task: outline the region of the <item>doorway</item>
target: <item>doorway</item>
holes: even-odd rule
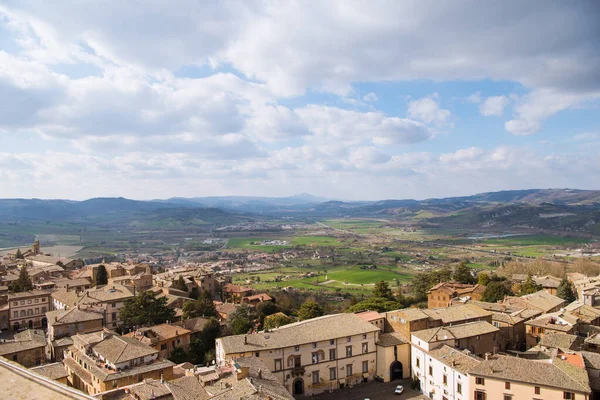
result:
[[[293,386],[293,394],[296,395],[300,395],[304,394],[304,384],[303,379],[299,378],[295,380]]]
[[[390,380],[403,379],[403,368],[402,363],[398,361],[395,361],[391,364],[390,369]]]

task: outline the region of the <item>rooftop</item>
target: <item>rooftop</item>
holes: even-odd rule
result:
[[[168,324],[165,323],[149,327],[140,328],[123,336],[133,338],[143,343],[155,345],[155,341],[157,342],[173,339],[191,333],[191,331],[180,326]]]
[[[376,311],[362,311],[355,314],[364,320],[368,322],[369,322],[383,318],[384,318],[384,315]]]
[[[78,307],[74,307],[69,309],[57,310],[46,312],[46,316],[48,321],[49,326],[64,324],[84,322],[98,320],[103,320],[103,315],[96,312],[79,309]]]
[[[544,312],[548,312],[565,304],[565,300],[541,290],[537,292],[519,297],[511,296],[506,297],[503,302],[505,304],[523,308],[535,308]]]
[[[30,350],[37,348],[46,346],[46,338],[44,332],[41,330],[35,330],[29,329],[15,335],[15,341],[7,341],[3,343],[0,343],[0,355],[4,356],[18,352]]]
[[[435,342],[453,339],[459,339],[497,332],[500,330],[486,321],[477,321],[468,323],[451,326],[447,326],[432,328],[414,332],[412,332],[412,335],[426,342]]]
[[[247,335],[237,335],[220,338],[226,354],[281,348],[327,340],[379,331],[378,328],[354,314],[334,314],[294,323],[277,328],[270,331]]]
[[[79,334],[72,337],[77,348],[81,348],[88,344],[90,344],[93,351],[112,364],[117,364],[140,358],[158,353],[158,351],[151,347],[141,343],[136,339],[130,337],[122,336],[104,331],[83,334]]]
[[[496,355],[487,360],[482,361],[480,364],[470,370],[470,374],[472,375],[511,381],[528,383],[534,385],[550,387],[577,392],[590,393],[589,379],[586,370],[572,365],[565,361],[556,358],[548,360],[532,360],[500,355]]]
[[[380,334],[377,344],[379,346],[385,347],[389,347],[399,345],[406,344],[409,342],[401,334],[396,332],[386,333]]]
[[[557,333],[549,332],[543,336],[537,346],[544,347],[553,349],[574,350],[580,350],[580,347],[583,343],[583,338],[579,336],[561,333]]]
[[[470,354],[466,351],[461,351],[444,344],[442,347],[430,351],[429,355],[437,360],[450,367],[464,374],[466,374],[473,368],[480,364],[484,360],[480,358]]]
[[[63,378],[67,378],[68,374],[62,362],[53,363],[44,365],[30,368],[30,370],[51,379],[56,380]]]
[[[482,318],[491,317],[492,313],[474,304],[466,303],[468,304],[462,304],[449,307],[429,309],[421,310],[428,315],[433,319],[441,320],[443,324],[450,324],[461,321]]]

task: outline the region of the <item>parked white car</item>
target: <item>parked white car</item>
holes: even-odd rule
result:
[[[402,385],[398,385],[396,388],[394,393],[397,395],[402,394],[404,389]]]

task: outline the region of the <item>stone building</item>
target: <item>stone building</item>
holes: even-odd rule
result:
[[[173,376],[173,362],[159,359],[159,351],[132,338],[121,336],[105,329],[99,332],[80,334],[73,336],[73,345],[65,351],[64,363],[69,375],[68,384],[88,394],[95,394],[137,383],[149,378],[171,380]]]
[[[46,346],[46,338],[44,332],[41,330],[28,329],[15,335],[14,340],[0,343],[0,355],[10,360],[18,363],[26,367],[31,367],[40,365],[46,361],[46,354],[45,350]]]
[[[45,329],[47,326],[47,319],[45,315],[46,312],[52,310],[51,292],[42,290],[31,291],[9,294],[8,299],[9,305],[10,325],[13,330],[17,331],[22,328],[41,328]]]
[[[462,298],[467,298],[470,300],[481,300],[486,287],[478,284],[473,285],[454,282],[442,282],[432,287],[427,293],[428,299],[428,308],[436,308],[447,307],[451,305],[453,299]]]
[[[353,314],[337,314],[324,316],[283,326],[273,330],[254,334],[223,337],[216,340],[216,353],[218,365],[224,365],[235,358],[254,356],[261,360],[265,365],[293,395],[311,395],[374,379],[376,373],[377,343],[380,329]]]
[[[163,358],[167,358],[175,348],[181,347],[185,352],[189,351],[191,335],[191,331],[182,327],[165,323],[149,327],[140,328],[125,335],[125,336],[133,338],[159,351],[159,357]]]

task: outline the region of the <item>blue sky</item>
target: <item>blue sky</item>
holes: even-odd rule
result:
[[[561,187],[598,189],[600,169],[600,6],[592,0],[566,4],[558,1],[451,2],[423,1],[284,1],[160,2],[58,2],[0,0],[0,197],[73,198],[120,196],[140,199],[224,195],[285,196],[303,192],[341,199],[424,198],[463,195],[495,190]]]

